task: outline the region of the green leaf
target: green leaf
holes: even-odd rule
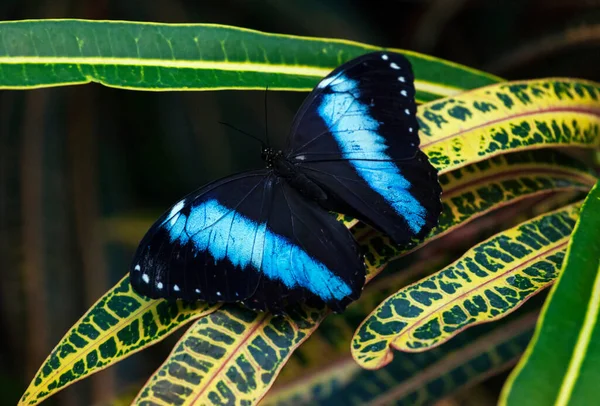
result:
[[[319,80],[339,65],[362,54],[384,48],[343,40],[272,34],[240,28],[210,24],[166,24],[131,22],[72,20],[33,20],[0,23],[0,89],[26,89],[97,82],[108,86],[128,89],[157,91],[164,90],[264,89],[267,85],[272,89],[304,91],[312,90]],[[497,77],[447,61],[408,51],[396,50],[407,55],[413,65],[416,77],[417,100],[427,101],[500,81]]]
[[[105,368],[148,346],[161,340],[189,321],[207,315],[219,306],[210,306],[202,302],[190,304],[176,303],[169,303],[163,300],[151,300],[140,296],[132,290],[128,277],[124,277],[120,282],[103,296],[67,333],[45,361],[21,399],[18,405],[33,405],[38,403],[67,386]]]
[[[496,324],[479,326],[468,331],[433,351],[425,353],[401,353],[386,367],[374,371],[361,369],[349,356],[339,360],[318,372],[303,376],[288,384],[274,388],[261,403],[261,406],[328,405],[334,404],[355,405],[373,404],[384,405],[421,405],[430,404],[466,386],[471,385],[489,376],[494,375],[512,366],[522,354],[532,336],[538,311],[530,311],[525,313],[521,312]]]
[[[584,405],[596,403],[597,399],[600,351],[600,327],[598,320],[600,313],[600,182],[598,182],[585,200],[568,249],[561,274],[544,306],[534,337],[525,355],[506,383],[502,393],[500,405]]]
[[[503,317],[520,306],[529,298],[554,281],[560,269],[572,229],[578,217],[580,205],[577,203],[527,221],[518,226],[502,232],[472,248],[457,261],[435,274],[401,290],[380,304],[358,328],[351,347],[353,357],[364,368],[377,369],[389,363],[393,357],[392,348],[410,352],[420,352],[442,344],[466,328]]]

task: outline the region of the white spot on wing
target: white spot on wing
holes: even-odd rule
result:
[[[402,90],[400,93],[404,96],[405,96],[406,98],[407,94],[406,90]]]
[[[384,60],[388,60],[388,58],[389,58],[387,54],[384,54],[380,57]]]
[[[409,127],[409,132],[413,133],[411,132],[413,132],[413,128],[411,127]]]
[[[322,80],[317,86],[319,88],[324,88],[330,85],[337,77],[337,75],[335,76],[328,77]]]
[[[401,68],[395,63],[393,61],[391,64],[390,62],[390,66],[392,69],[396,69],[397,70]]]
[[[149,283],[149,276],[147,274],[143,274],[142,276],[142,280],[146,283]]]
[[[185,199],[181,201],[174,205],[169,214],[170,222],[171,226],[175,225],[179,217],[177,215],[181,210],[184,206],[185,202]]]
[[[180,291],[180,287],[179,289],[178,285],[175,284],[173,288],[173,290],[177,292]]]
[[[410,113],[409,109],[406,109],[404,110],[405,114],[409,115]]]
[[[163,287],[163,283],[162,282],[158,282],[156,286],[160,291]]]
[[[200,293],[200,289],[195,289],[195,291],[198,295]]]
[[[403,76],[399,76],[398,79],[400,82],[405,82],[405,77]]]
[[[302,161],[306,159],[306,156],[304,155],[299,155],[295,157],[296,160],[300,160]]]
[[[138,264],[137,264],[134,269],[136,271],[140,271],[141,269],[140,265]]]
[[[227,258],[234,266],[244,268],[251,265],[256,269],[263,269],[264,273],[290,287],[302,286],[308,288],[323,299],[334,298],[338,300],[352,293],[351,288],[321,263],[311,258],[299,247],[289,242],[283,237],[268,230],[266,222],[258,222],[219,204],[214,198],[199,205],[189,208],[189,213],[179,212],[177,224],[183,224],[178,230],[168,230],[172,240],[182,244],[191,241],[196,251],[207,253],[216,261]],[[295,273],[286,271],[292,256],[305,271],[298,277]],[[220,293],[213,292],[220,299],[224,296]],[[254,240],[255,244],[248,244],[248,240]],[[216,272],[212,275],[216,283]]]

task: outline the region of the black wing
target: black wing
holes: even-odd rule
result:
[[[437,173],[419,147],[418,128],[416,113],[414,78],[410,64],[404,56],[389,52],[375,52],[357,58],[339,67],[319,83],[300,109],[295,119],[285,154],[301,172],[320,185],[330,197],[326,205],[329,210],[350,214],[383,231],[399,244],[405,244],[414,237],[421,238],[436,225],[441,209],[441,190],[437,178]]]
[[[155,298],[202,300],[210,302],[243,302],[256,309],[280,310],[286,305],[296,303],[315,296],[335,309],[342,309],[348,301],[357,297],[364,281],[364,265],[350,233],[322,208],[299,197],[285,185],[269,169],[239,174],[210,184],[184,198],[159,218],[142,240],[131,264],[130,279],[135,290],[143,295]]]
[[[310,296],[326,304],[336,312],[342,311],[351,301],[358,299],[363,287],[366,274],[364,260],[359,246],[348,229],[331,214],[314,202],[307,199],[281,178],[274,178],[272,209],[267,224],[270,231],[295,244],[294,248],[288,248],[288,243],[267,244],[265,250],[265,261],[272,262],[270,269],[276,270],[295,285],[292,289],[282,278],[263,277],[255,294],[244,303],[255,310],[278,310],[289,304],[297,303]]]

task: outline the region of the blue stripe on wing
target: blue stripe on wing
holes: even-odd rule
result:
[[[244,269],[250,265],[272,280],[280,280],[287,288],[302,287],[308,289],[325,301],[334,299],[341,300],[352,293],[351,288],[324,265],[311,257],[301,248],[284,237],[274,233],[268,229],[266,223],[258,223],[231,209],[221,205],[216,200],[212,199],[190,208],[189,217],[181,212],[185,205],[184,201],[175,205],[161,226],[167,228],[172,242],[176,241],[183,245],[191,242],[197,251],[208,251],[216,262],[226,258],[235,266]]]
[[[321,82],[319,87],[330,87],[331,93],[325,92],[318,110],[320,116],[325,122],[336,141],[344,158],[349,160],[360,176],[367,182],[370,187],[384,198],[393,208],[397,213],[403,217],[412,231],[417,235],[425,224],[426,210],[409,191],[412,185],[401,173],[399,169],[386,152],[387,148],[384,137],[378,133],[380,123],[369,114],[369,106],[359,101],[360,93],[358,81],[350,79],[340,73]],[[408,109],[399,114],[410,114]]]

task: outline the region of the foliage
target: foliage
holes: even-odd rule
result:
[[[600,142],[600,86],[595,83],[578,79],[558,78],[511,82],[450,62],[403,50],[414,65],[419,102],[428,102],[418,108],[422,148],[439,171],[444,191],[444,209],[439,227],[424,240],[400,252],[388,239],[367,227],[346,219],[358,241],[366,248],[370,281],[398,256],[417,256],[424,246],[450,239],[471,224],[515,204],[531,203],[565,192],[586,192],[595,182],[595,174],[586,164],[557,153],[537,150],[543,147],[597,149]],[[231,27],[196,24],[185,25],[69,20],[43,20],[0,23],[0,89],[24,89],[96,82],[115,87],[149,91],[172,90],[262,89],[265,85],[276,89],[306,91],[338,64],[377,47],[345,41],[268,34]],[[126,277],[98,301],[55,347],[22,397],[21,404],[36,404],[67,386],[161,340],[188,322],[192,322],[169,356],[138,394],[137,403],[177,404],[201,404],[205,403],[254,404],[263,398],[296,348],[312,335],[329,314],[325,309],[299,308],[287,317],[255,313],[237,306],[172,305],[139,297],[131,290]],[[557,279],[571,231],[578,218],[580,203],[566,202],[555,210],[546,210],[534,217],[525,211],[513,218],[515,224],[467,250],[455,263],[408,286],[398,286],[367,318],[368,308],[353,325],[367,317],[353,339],[352,354],[366,368],[380,368],[391,361],[391,347],[420,352],[445,342],[467,327],[504,317]],[[415,361],[417,365],[432,365],[439,375],[453,371],[445,362],[456,351],[472,355],[450,366],[458,373],[479,355],[493,357],[494,349],[483,350],[477,335],[466,332],[430,352],[437,355],[429,361]],[[499,322],[485,328],[499,351],[507,343],[519,343],[513,352],[466,380],[472,381],[513,361],[522,350],[532,319],[504,332]],[[384,399],[434,399],[418,391],[435,377],[415,374],[411,389]],[[338,390],[362,375],[356,367],[331,388]],[[457,379],[442,391],[446,394],[462,386],[465,380]],[[406,370],[394,378],[395,384],[409,378]],[[337,373],[324,370],[324,383]]]
[[[4,40],[0,45],[0,89],[27,89],[97,82],[108,86],[136,90],[185,90],[262,89],[308,91],[314,87],[320,78],[345,61],[364,53],[382,48],[348,41],[269,34],[241,28],[204,24],[162,24],[107,21],[61,20],[2,22],[0,26]],[[498,80],[493,76],[451,63],[408,52],[408,56],[419,79],[416,81],[417,99],[423,101],[431,100],[443,95],[451,95],[465,88],[482,86]]]
[[[543,309],[534,337],[527,350],[504,387],[500,405],[519,405],[525,403],[533,405],[574,405],[587,404],[596,396],[598,369],[597,361],[600,351],[598,337],[600,333],[598,322],[600,302],[600,183],[598,181],[586,198],[567,250],[560,277],[552,289]]]

